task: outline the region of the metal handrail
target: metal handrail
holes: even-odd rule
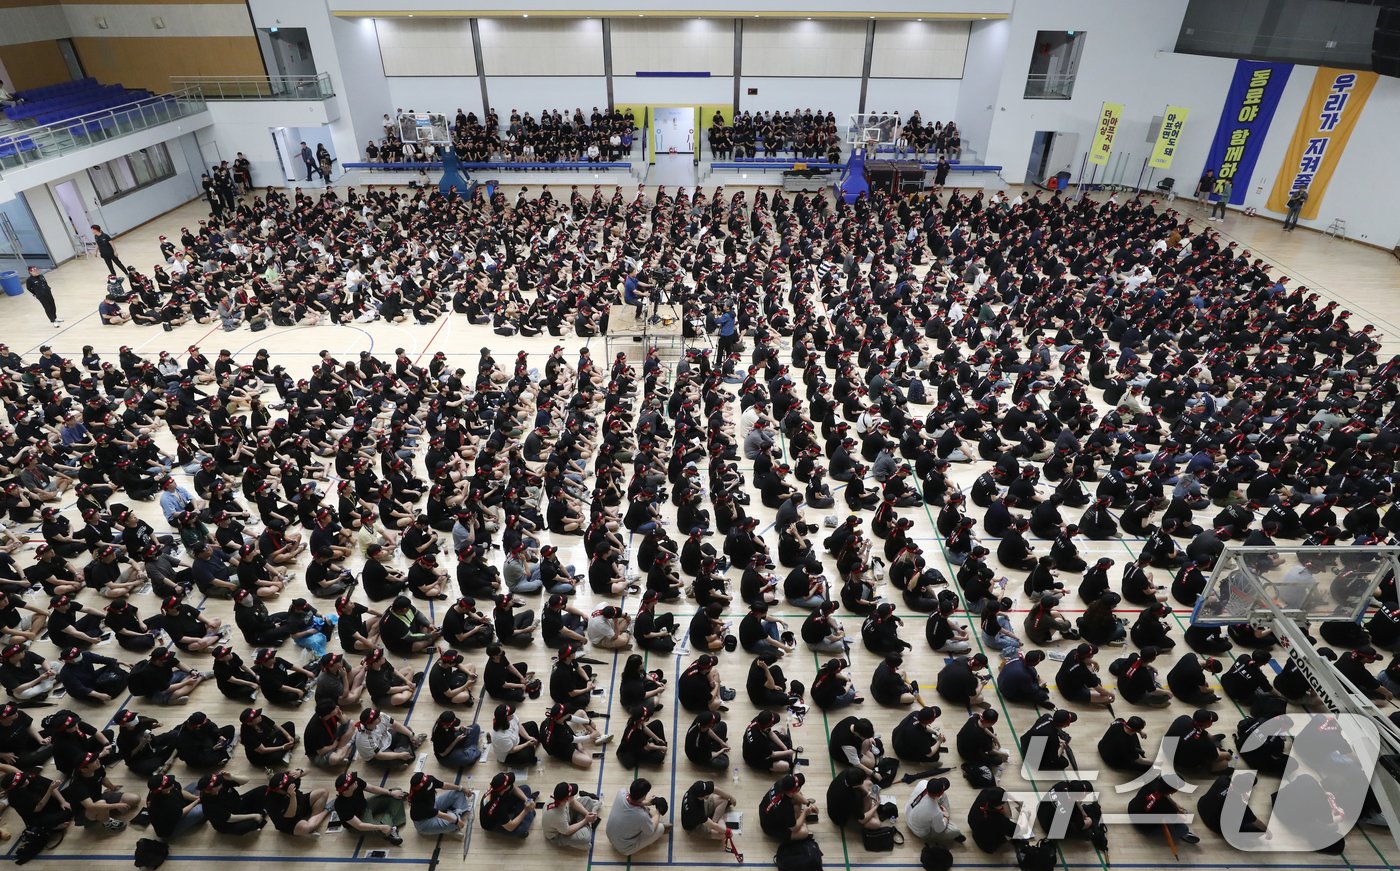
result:
[[[172,87],[196,89],[205,100],[322,100],[335,96],[329,73],[322,72],[315,75],[285,76],[188,76],[171,78]]]
[[[1071,99],[1074,85],[1077,77],[1077,72],[1066,74],[1028,74],[1023,99]]]
[[[0,175],[7,168],[12,169],[28,165],[194,114],[206,109],[205,100],[192,88],[79,115],[45,125],[17,130],[0,137]]]

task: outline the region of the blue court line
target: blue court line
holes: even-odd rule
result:
[[[180,861],[222,863],[288,863],[359,864],[365,861],[356,858],[309,856],[253,856],[234,853],[226,855],[179,855],[171,853],[166,861]],[[39,854],[30,861],[64,861],[75,862],[106,861],[132,862],[131,854],[102,854],[82,853],[78,854]],[[383,858],[372,861],[381,864],[412,865],[430,865],[431,858]],[[1359,869],[1368,866],[1354,866]]]
[[[428,681],[426,673],[431,668],[433,660],[433,654],[429,653],[424,669],[425,674],[423,680],[419,682],[414,694],[408,705],[402,722],[406,726],[410,720],[423,687]],[[349,861],[357,860],[364,844],[365,834],[361,833],[358,839],[354,850]],[[379,784],[380,788],[385,786],[391,773],[395,773],[396,769],[390,767],[384,773]],[[412,860],[428,865],[431,860]],[[380,861],[391,861],[389,860],[376,860]]]
[[[616,683],[618,655],[614,653],[610,678],[609,689],[606,697],[608,701],[607,713],[611,716],[611,711]],[[608,753],[604,749],[603,756],[599,760],[597,779],[595,791],[600,801],[604,801],[603,792],[604,771]],[[591,868],[593,864],[593,858],[597,840],[596,831],[590,843],[586,868]],[[619,607],[625,607],[626,595],[625,591],[619,602]],[[544,747],[540,746],[540,752],[544,752]],[[629,534],[629,548],[631,538]]]
[[[673,701],[673,717],[672,754],[671,776],[669,804],[669,808],[677,808],[676,797],[677,770],[679,766],[677,751],[684,752],[684,740],[680,735],[678,729],[680,704],[679,693],[679,678],[682,672],[681,667],[682,654],[678,653],[675,656],[673,680],[675,691],[675,697]],[[667,856],[668,862],[674,859],[675,832],[674,827],[668,839]],[[689,630],[688,627],[681,643],[683,646],[688,640]]]
[[[735,868],[735,862],[718,862],[604,861],[593,864],[599,867],[650,867]],[[1334,865],[1314,864],[1260,864],[1258,869],[1295,869],[1299,871],[1313,871],[1349,868],[1359,871],[1386,871],[1390,867],[1385,865],[1341,864]],[[904,871],[917,866],[917,862],[910,861],[901,863],[867,863],[857,862],[843,863],[852,868],[887,869],[900,869]],[[1014,863],[1008,856],[1008,861],[999,863],[957,861],[954,867],[971,868],[1005,869],[1014,867]],[[1187,869],[1219,869],[1223,871],[1237,871],[1242,865],[1215,863],[1183,863],[1181,867]],[[1116,869],[1162,869],[1162,864],[1126,863],[1115,863],[1109,867]],[[1103,865],[1099,863],[1062,863],[1063,867],[1075,869],[1102,869]]]

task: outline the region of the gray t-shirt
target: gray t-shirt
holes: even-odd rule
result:
[[[654,826],[649,806],[636,806],[629,800],[627,788],[622,788],[618,792],[613,805],[607,817],[606,832],[608,839],[617,850],[625,855],[629,855],[641,848],[646,838],[654,832]]]

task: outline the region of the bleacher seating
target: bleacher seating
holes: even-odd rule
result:
[[[128,89],[119,84],[102,85],[92,79],[76,81],[16,93],[25,101],[4,109],[5,118],[13,122],[26,122],[39,126],[50,124],[150,98],[152,93],[146,90]]]

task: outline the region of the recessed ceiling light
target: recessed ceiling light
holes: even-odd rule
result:
[[[916,20],[917,22],[921,22],[924,20],[921,18],[917,18]]]
[[[530,14],[526,13],[521,15],[524,18],[528,18]]]

